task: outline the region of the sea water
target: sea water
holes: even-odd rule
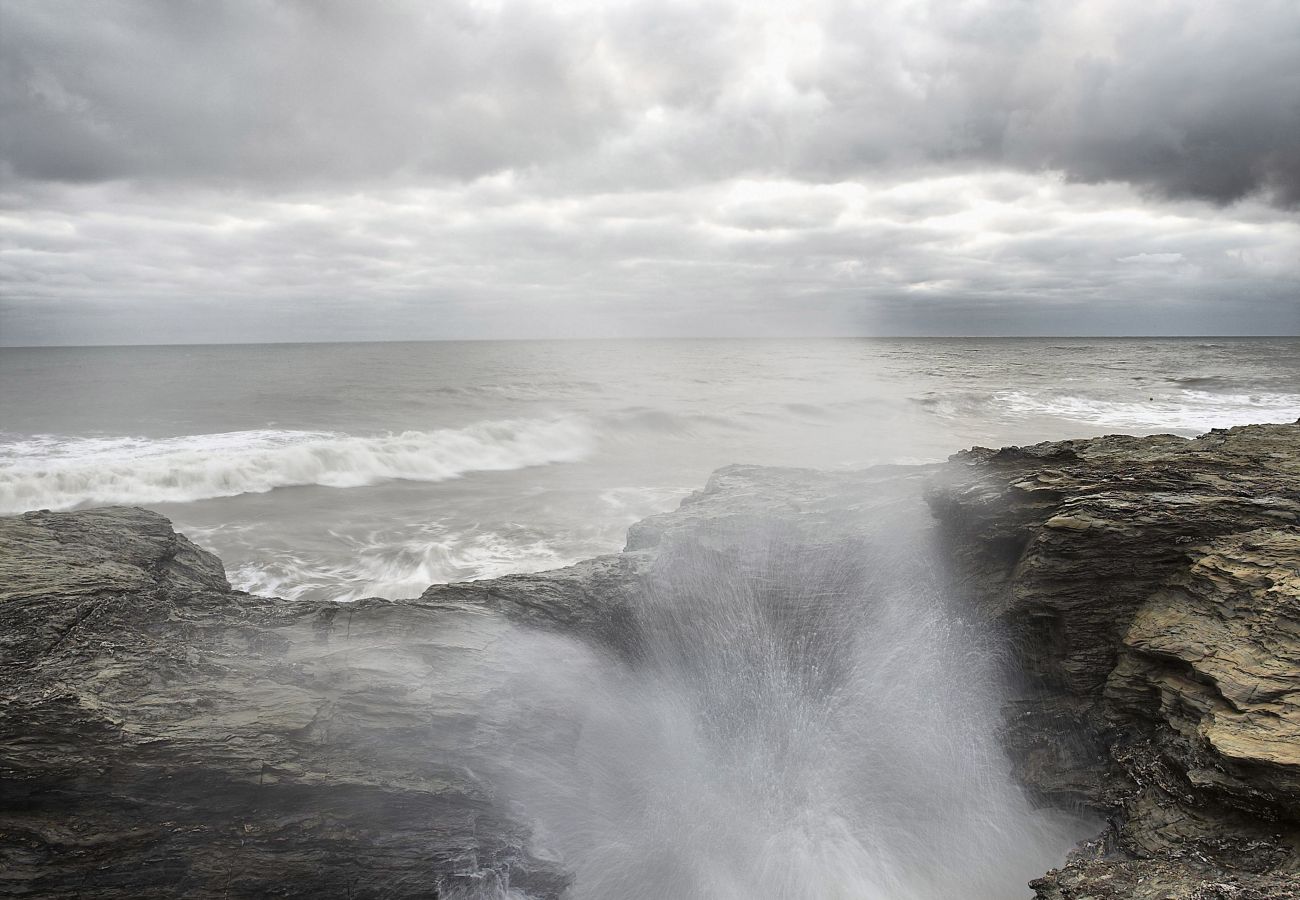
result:
[[[494,342],[39,348],[0,349],[0,514],[105,504],[142,505],[164,513],[192,538],[221,556],[236,587],[291,598],[411,597],[434,583],[545,569],[620,548],[627,525],[674,506],[715,468],[733,462],[837,468],[933,461],[972,444],[996,446],[1117,432],[1194,435],[1215,427],[1300,418],[1300,339],[984,339],[846,340]]]

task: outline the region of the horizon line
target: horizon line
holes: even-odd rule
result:
[[[91,349],[185,347],[344,345],[357,344],[493,343],[657,342],[672,341],[787,341],[994,340],[1286,340],[1300,338],[1300,333],[1288,334],[1131,334],[947,335],[834,335],[750,336],[719,335],[681,336],[609,336],[528,338],[513,337],[405,338],[399,339],[247,340],[211,342],[188,341],[142,343],[48,344],[0,344],[0,350],[35,349]]]

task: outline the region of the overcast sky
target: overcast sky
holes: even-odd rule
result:
[[[83,2],[0,0],[0,344],[597,336],[908,334],[1300,334],[1300,4],[1295,0],[974,0],[970,2],[693,0],[352,2]]]

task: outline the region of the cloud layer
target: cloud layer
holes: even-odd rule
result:
[[[0,342],[118,341],[145,330],[158,340],[523,335],[530,333],[1015,333],[1188,331],[1296,331],[1300,326],[1300,7],[1290,0],[1078,3],[1007,0],[772,3],[740,2],[260,2],[83,4],[0,0],[0,176],[3,180]]]

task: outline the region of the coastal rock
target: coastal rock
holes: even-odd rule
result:
[[[218,559],[191,544],[157,513],[123,507],[0,518],[0,795],[0,894],[18,896],[150,896],[497,897],[509,886],[539,900],[562,895],[569,878],[498,798],[489,766],[519,735],[533,748],[563,752],[573,737],[560,711],[543,717],[514,707],[513,685],[529,676],[530,656],[510,654],[523,626],[633,658],[640,652],[630,618],[637,605],[699,586],[680,583],[684,558],[734,581],[750,578],[765,589],[828,577],[852,577],[868,496],[878,511],[907,500],[912,515],[925,515],[915,488],[886,473],[840,478],[805,471],[734,467],[721,471],[677,513],[656,520],[654,541],[644,529],[630,550],[549,572],[433,587],[412,601],[287,602],[231,590]],[[578,643],[557,643],[540,649],[560,656],[584,652]],[[888,528],[888,513],[870,520]]]
[[[373,898],[470,896],[469,887],[507,881],[538,897],[557,896],[566,882],[562,871],[525,850],[526,834],[495,804],[490,789],[463,764],[475,736],[473,708],[490,686],[477,679],[452,682],[461,658],[474,656],[503,630],[500,620],[468,605],[365,601],[355,604],[289,603],[230,591],[219,561],[175,533],[165,518],[143,510],[110,508],[71,513],[34,513],[0,520],[0,838],[0,895],[33,897],[290,896]]]
[[[1080,804],[1108,815],[1110,831],[1035,885],[1040,898],[1300,897],[1300,426],[1277,425],[1219,430],[1196,439],[1109,437],[958,454],[936,478],[928,494],[973,605],[1006,628],[1013,650],[1017,688],[1006,709],[1006,742],[1022,781],[1050,804]]]
[[[551,572],[431,587],[417,601],[289,602],[231,591],[219,562],[148,511],[114,508],[0,518],[0,823],[0,894],[12,896],[461,898],[502,896],[508,886],[540,899],[563,896],[570,875],[495,790],[489,762],[517,740],[540,754],[563,752],[575,735],[563,715],[520,709],[514,688],[531,675],[529,654],[509,652],[526,630],[531,653],[639,655],[638,616],[666,596],[711,603],[709,584],[763,591],[772,615],[808,623],[870,581],[862,549],[897,533],[936,535],[970,611],[1006,636],[1011,664],[1003,741],[1019,779],[1043,804],[1102,813],[1108,829],[1032,885],[1040,900],[1281,900],[1300,892],[1300,426],[1251,426],[1201,436],[1110,437],[960,453],[947,464],[834,473],[741,466],[722,468],[679,508],[633,526],[626,550]]]
[[[432,585],[420,597],[421,603],[472,605],[501,612],[513,621],[530,626],[558,630],[583,636],[614,646],[624,645],[630,639],[627,620],[630,610],[643,594],[642,581],[652,567],[656,554],[649,552],[628,552],[597,557],[560,569],[525,575],[510,575],[474,582]]]

